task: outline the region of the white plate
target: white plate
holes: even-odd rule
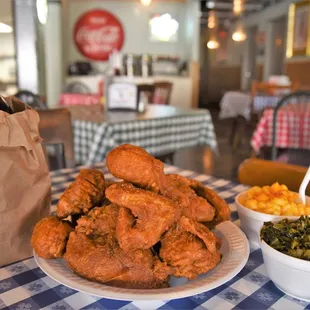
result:
[[[50,260],[46,260],[39,257],[34,253],[35,260],[40,268],[49,276],[56,281],[73,289],[89,294],[110,299],[125,300],[169,300],[187,297],[211,290],[227,282],[240,272],[248,260],[249,252],[249,246],[248,241],[243,232],[235,225],[231,222],[223,222],[217,226],[215,232],[222,240],[222,246],[221,251],[223,255],[221,263],[212,271],[201,275],[194,280],[189,281],[185,278],[179,278],[171,277],[170,284],[172,287],[160,289],[129,289],[113,287],[89,281],[74,274],[71,270],[66,267],[66,262],[62,259]]]

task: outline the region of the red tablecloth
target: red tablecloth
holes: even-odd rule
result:
[[[58,104],[62,106],[79,105],[87,105],[98,104],[101,102],[100,98],[101,99],[99,95],[95,94],[87,94],[69,93],[65,93],[61,94]]]
[[[289,148],[310,149],[310,107],[308,104],[302,105],[297,104],[295,105],[289,105],[280,109],[277,116],[276,146],[280,148]],[[263,146],[272,146],[272,135],[273,129],[272,127],[274,111],[273,109],[266,109],[264,112],[251,139],[251,146],[257,154]]]

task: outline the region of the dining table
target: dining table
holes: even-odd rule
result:
[[[310,150],[310,105],[306,103],[307,104],[289,104],[280,108],[277,114],[276,123],[276,148]],[[274,109],[266,109],[263,114],[251,138],[251,145],[255,153],[259,154],[262,147],[268,146],[268,147],[272,146],[273,125]]]
[[[224,284],[211,290],[189,297],[171,300],[115,300],[98,297],[81,292],[65,286],[55,281],[43,272],[36,263],[33,257],[5,266],[0,269],[0,309],[17,309],[21,310],[52,309],[58,310],[75,309],[111,309],[134,310],[165,309],[169,310],[176,309],[218,309],[222,310],[231,309],[308,309],[310,305],[306,302],[298,300],[286,295],[275,286],[266,273],[261,250],[251,244],[250,256],[244,268],[234,277]],[[236,195],[248,187],[228,180],[214,177],[210,175],[200,174],[165,164],[165,173],[178,174],[201,182],[218,193],[229,205],[231,209],[231,221],[239,225],[238,215],[236,211],[235,200]],[[54,215],[59,197],[75,178],[82,167],[76,167],[72,169],[55,170],[50,173],[51,177],[52,201],[51,211]],[[114,180],[113,176],[109,173],[104,162],[90,166],[103,171],[107,180]]]
[[[260,115],[266,108],[274,108],[279,101],[283,97],[278,95],[258,94],[253,96],[249,93],[238,91],[227,91],[223,96],[220,103],[220,112],[219,117],[220,119],[235,118],[242,116],[245,120],[250,121],[252,114],[256,115]]]
[[[188,109],[171,106],[163,105],[150,104],[144,112],[115,110],[105,110],[102,105],[79,106],[74,106],[68,107],[72,116],[74,143],[75,159],[77,163],[89,165],[105,160],[107,153],[112,149],[121,144],[130,143],[145,148],[148,152],[154,156],[160,156],[175,152],[181,149],[196,146],[205,146],[214,151],[217,151],[217,142],[211,115],[209,111],[205,109]]]

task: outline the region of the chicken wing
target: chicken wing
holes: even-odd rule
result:
[[[205,223],[208,227],[212,228],[218,224],[224,221],[229,221],[230,219],[231,212],[229,206],[224,199],[223,199],[214,191],[195,180],[188,180],[189,182],[190,187],[195,191],[197,195],[204,198],[205,199],[214,207],[215,211],[215,216],[212,222]]]
[[[121,248],[126,251],[136,249],[147,249],[151,247],[160,240],[162,233],[169,229],[179,218],[181,214],[181,209],[170,200],[152,192],[136,188],[132,184],[125,182],[110,186],[106,191],[107,198],[112,202],[122,207],[119,211],[116,227],[116,234]]]
[[[183,215],[198,222],[203,222],[212,221],[215,214],[215,210],[213,206],[209,204],[207,200],[197,195],[194,190],[190,187],[187,179],[181,176],[177,175],[167,175],[167,179],[173,184],[174,190],[168,187],[162,188],[162,194],[171,199],[178,201],[182,208],[182,215]]]
[[[80,172],[75,181],[68,187],[60,198],[57,207],[57,216],[61,218],[65,218],[70,215],[79,214],[83,214],[87,212],[92,208],[100,204],[104,197],[105,185],[104,176],[102,172],[98,170],[85,169]]]
[[[66,222],[60,220],[53,216],[48,217],[44,218],[36,224],[31,238],[31,244],[34,249],[39,256],[46,259],[57,258],[62,257],[65,251],[66,246],[69,234],[72,230],[71,226]]]
[[[162,239],[161,242],[160,256],[167,265],[175,268],[173,275],[177,277],[185,277],[189,279],[194,279],[199,275],[207,272],[215,268],[220,261],[221,255],[219,251],[220,245],[220,240],[202,224],[194,221],[182,216],[179,222],[169,229]]]

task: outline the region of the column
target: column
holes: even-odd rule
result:
[[[38,61],[38,57],[36,45],[37,38],[36,21],[36,0],[13,0],[14,14],[14,32],[16,48],[16,57],[17,79],[17,84],[19,89],[28,90],[36,94],[39,94],[39,82]]]
[[[256,54],[256,35],[257,29],[256,27],[252,27],[247,29],[247,38],[245,42],[244,43],[244,54],[241,73],[241,89],[244,90],[249,90],[251,87],[251,82],[254,76],[255,76]]]
[[[63,57],[62,44],[62,6],[60,0],[48,0],[48,19],[46,24],[45,35],[45,57],[46,79],[46,86],[47,102],[49,107],[55,106],[58,101],[64,85],[63,81],[64,79]]]

